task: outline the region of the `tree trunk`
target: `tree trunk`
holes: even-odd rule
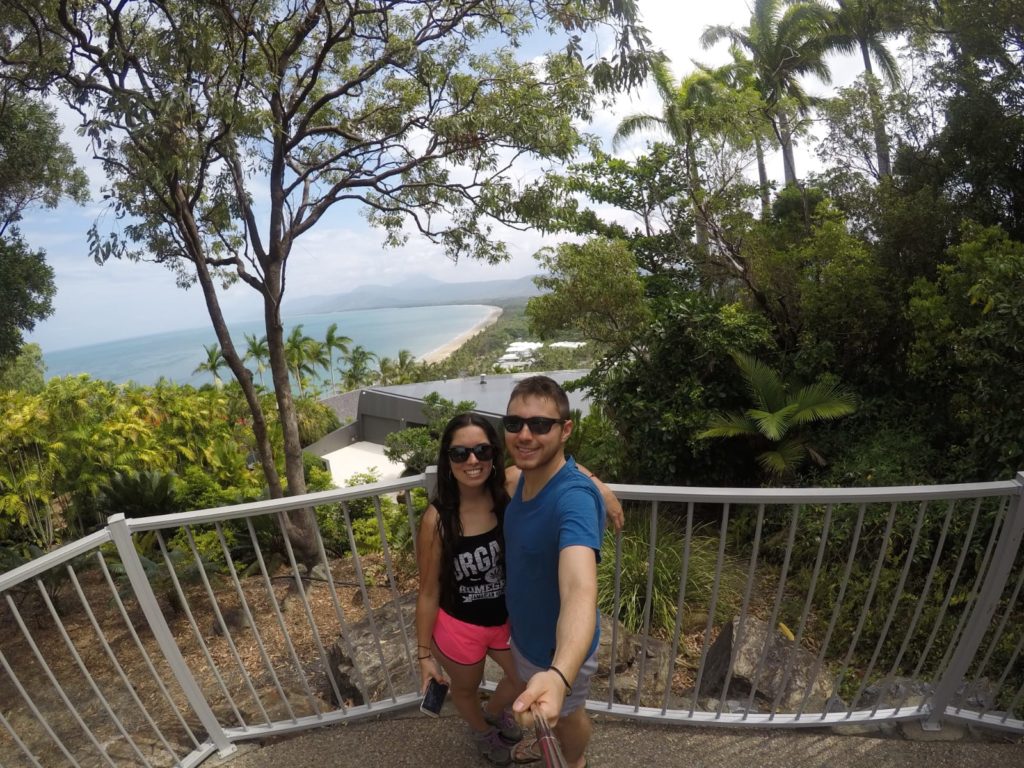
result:
[[[265,275],[264,312],[272,378],[284,442],[287,495],[296,496],[306,493],[301,445],[290,385],[289,373],[285,352],[284,328],[279,309],[281,301],[280,278],[281,269],[278,262],[267,269]],[[320,559],[314,533],[316,524],[313,509],[291,510],[287,515],[280,515],[280,521],[297,559],[309,569]]]
[[[706,256],[709,250],[709,239],[707,222],[703,206],[704,195],[694,152],[692,150],[694,143],[693,135],[687,132],[687,141],[684,148],[685,160],[689,181],[691,201],[691,208],[694,218],[694,222],[697,244],[701,253]]]
[[[891,176],[891,164],[889,139],[880,103],[880,97],[879,84],[873,73],[869,50],[864,40],[860,44],[865,71],[872,123],[876,147],[877,171],[880,179]]]
[[[256,444],[256,449],[267,484],[269,493],[272,498],[280,498],[283,494],[280,478],[277,471],[266,422],[258,396],[253,385],[251,372],[246,369],[235,348],[220,306],[214,282],[202,253],[196,252],[192,260],[196,268],[196,274],[203,293],[208,312],[225,360],[240,385],[253,421],[252,427]],[[184,221],[182,227],[188,228]],[[198,238],[191,241],[198,243]]]
[[[797,180],[794,157],[792,131],[789,120],[789,116],[782,109],[777,113],[778,119],[778,138],[782,149],[784,164],[784,176],[786,185],[795,184]]]
[[[759,192],[761,207],[761,219],[766,220],[769,214],[770,206],[769,181],[766,168],[763,145],[760,138],[756,138],[755,143],[756,159],[758,172],[759,186]]]

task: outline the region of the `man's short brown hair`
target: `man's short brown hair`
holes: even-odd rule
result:
[[[523,379],[516,384],[511,393],[509,403],[518,398],[534,397],[545,398],[554,402],[562,419],[570,419],[569,399],[563,388],[554,380],[547,376],[535,375]]]

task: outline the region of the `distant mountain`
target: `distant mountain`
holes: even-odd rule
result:
[[[300,297],[286,301],[286,311],[290,314],[311,314],[366,309],[447,304],[483,304],[512,299],[526,299],[540,294],[531,277],[458,283],[448,283],[423,275],[409,277],[393,285],[364,285],[346,293]]]

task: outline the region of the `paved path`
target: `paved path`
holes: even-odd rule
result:
[[[1024,768],[1024,744],[995,741],[922,742],[903,739],[845,735],[840,737],[824,730],[747,730],[651,724],[597,715],[588,757],[591,768],[810,768],[820,766],[832,768]],[[453,713],[434,720],[412,712],[310,731],[260,746],[241,745],[238,754],[224,761],[210,760],[203,766],[233,768],[483,768],[489,764],[474,754],[461,722]]]

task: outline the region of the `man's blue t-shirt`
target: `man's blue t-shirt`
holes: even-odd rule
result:
[[[556,643],[556,628],[560,607],[558,579],[558,561],[561,548],[579,545],[591,547],[599,560],[605,520],[603,500],[591,480],[579,471],[573,459],[568,458],[566,463],[532,500],[522,500],[523,477],[504,513],[504,528],[506,567],[506,601],[511,622],[512,637],[519,652],[535,666],[546,667],[552,662]],[[596,650],[599,639],[599,620],[595,612],[595,629],[588,656]]]

